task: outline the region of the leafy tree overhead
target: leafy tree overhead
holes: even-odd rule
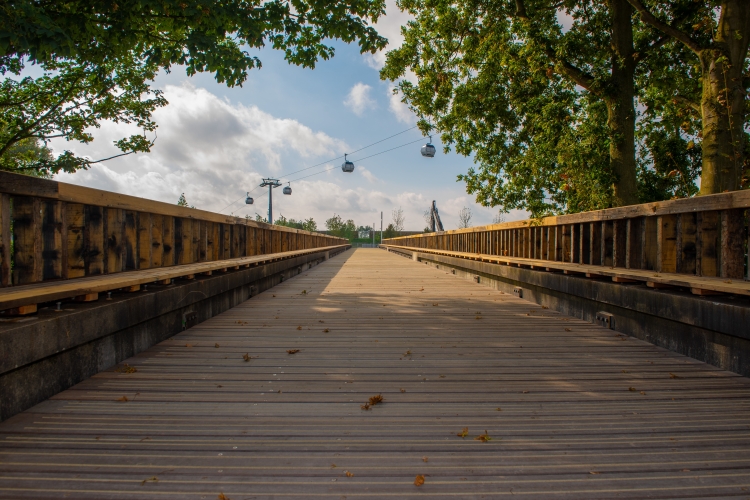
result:
[[[638,171],[653,151],[639,157],[636,153],[657,143],[647,140],[651,131],[637,125],[636,105],[638,74],[649,72],[653,56],[674,50],[674,44],[653,27],[639,21],[627,0],[550,2],[546,0],[489,1],[485,0],[401,0],[398,5],[416,18],[404,28],[405,42],[400,48],[390,52],[380,77],[396,81],[412,71],[418,81],[401,80],[397,89],[419,117],[422,130],[439,129],[444,143],[465,155],[473,155],[480,166],[459,177],[483,205],[528,209],[536,216],[551,212],[579,211],[635,203],[640,200]],[[662,135],[681,138],[682,130],[660,129]],[[569,17],[570,27],[564,30],[558,19],[561,13]],[[672,170],[653,174],[666,177]],[[692,170],[679,166],[688,175]]]
[[[144,135],[157,129],[150,115],[157,108],[167,104],[160,91],[149,89],[149,82],[155,75],[155,68],[124,56],[121,60],[106,61],[102,64],[51,61],[44,65],[45,71],[41,77],[15,79],[7,76],[0,83],[0,157],[22,141],[47,141],[58,137],[89,144],[93,139],[90,129],[104,120],[135,124],[143,133],[119,140],[115,144],[123,154],[149,151],[153,141]],[[38,158],[32,169],[47,175],[62,171],[71,172],[90,166],[91,160],[77,157],[68,150],[54,158],[50,155]],[[16,166],[6,165],[5,169],[29,171],[33,166],[27,162]]]
[[[28,138],[17,142],[9,148],[6,148],[0,156],[0,170],[4,170],[22,174],[48,178],[52,176],[48,174],[35,168],[40,164],[46,164],[53,161],[53,157],[51,152],[44,143],[34,138]]]
[[[327,219],[325,224],[327,229],[332,235],[351,240],[357,237],[356,226],[353,220],[351,219],[344,221],[338,214],[334,214],[331,218]]]
[[[289,63],[313,68],[317,60],[330,58],[335,52],[325,39],[339,39],[348,42],[358,42],[362,52],[375,52],[388,42],[369,25],[384,14],[384,0],[275,0],[269,1],[225,0],[217,3],[194,0],[120,0],[116,3],[109,0],[16,0],[0,4],[0,67],[9,65],[12,57],[21,57],[37,63],[65,60],[73,60],[101,65],[109,61],[133,56],[147,65],[167,69],[173,65],[184,65],[189,75],[199,72],[213,72],[218,81],[233,85],[241,84],[247,78],[247,70],[260,65],[259,59],[249,54],[245,48],[260,48],[269,44],[275,49],[283,50]]]
[[[149,151],[153,141],[145,136],[156,128],[150,113],[166,103],[160,92],[149,89],[149,83],[159,70],[168,70],[174,65],[184,65],[188,75],[209,71],[229,86],[240,85],[246,80],[248,70],[261,66],[260,60],[247,51],[267,46],[284,51],[288,63],[313,68],[319,59],[327,59],[335,55],[330,39],[358,42],[361,52],[375,52],[388,42],[369,25],[384,13],[384,0],[309,0],[254,2],[239,0],[206,3],[195,0],[118,1],[100,0],[19,0],[0,3],[0,156],[19,141],[34,138],[44,141],[57,137],[84,142],[93,140],[88,129],[106,120],[134,123],[145,133],[118,140],[115,144],[125,154]],[[57,158],[41,158],[36,170],[44,174],[87,168],[93,162],[66,151]],[[27,64],[39,65],[45,74],[39,78],[18,78]]]

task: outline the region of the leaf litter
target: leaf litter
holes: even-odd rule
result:
[[[378,394],[379,395],[371,396],[368,401],[368,402],[363,405],[361,405],[361,409],[364,410],[370,410],[372,406],[382,403],[384,399],[382,395]]]

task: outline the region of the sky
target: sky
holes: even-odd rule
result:
[[[381,210],[385,227],[391,221],[393,209],[403,209],[406,230],[421,230],[426,226],[423,214],[435,199],[446,230],[458,227],[458,212],[468,206],[473,213],[472,226],[492,223],[499,210],[478,205],[456,176],[469,170],[474,161],[453,152],[445,154],[438,136],[431,139],[439,151],[433,159],[420,156],[420,147],[427,141],[415,127],[416,117],[392,92],[393,84],[379,79],[379,70],[385,62],[385,53],[360,55],[357,46],[333,42],[337,52],[331,60],[319,62],[314,70],[288,65],[281,52],[266,48],[257,52],[263,68],[251,70],[243,87],[228,88],[206,72],[189,78],[181,67],[160,75],[152,87],[162,89],[169,104],[153,113],[158,126],[151,153],[125,156],[94,165],[90,170],[56,176],[57,180],[176,204],[181,193],[197,208],[241,216],[267,215],[269,188],[258,188],[263,177],[275,177],[292,186],[292,196],[283,196],[280,188],[273,191],[274,214],[299,220],[313,217],[323,230],[325,220],[336,214],[361,226],[374,225],[379,228]],[[106,122],[92,132],[96,140],[87,145],[56,139],[50,144],[54,151],[69,150],[95,160],[119,153],[113,141],[139,132],[129,126]],[[389,49],[401,44],[400,27],[408,18],[389,0],[386,15],[375,27],[390,40]],[[327,161],[403,131],[407,131],[350,156],[356,167],[351,175],[341,171],[342,160]],[[526,218],[521,211],[504,215],[507,221]],[[256,199],[253,205],[243,203],[247,191]],[[365,157],[408,143],[413,143],[370,158]],[[293,173],[322,162],[318,167]]]

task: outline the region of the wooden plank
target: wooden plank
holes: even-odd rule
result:
[[[676,271],[680,273],[692,274],[696,274],[696,236],[697,232],[696,219],[696,214],[689,213],[687,214],[680,214],[677,219],[676,263]]]
[[[152,215],[150,240],[151,244],[151,259],[149,267],[151,268],[164,266],[163,257],[164,252],[163,247],[163,242],[164,230],[163,226],[164,222],[164,217],[160,215]]]
[[[601,265],[609,267],[614,267],[614,231],[613,222],[606,221],[601,223],[602,225],[601,231],[602,231],[601,261]]]
[[[640,217],[638,218],[628,219],[626,223],[626,268],[639,269],[643,268],[642,258],[643,252],[642,248],[643,244],[642,236],[643,236],[642,226],[644,223],[644,218]]]
[[[105,268],[107,273],[112,273],[124,271],[124,255],[125,251],[124,240],[124,211],[119,209],[110,208],[106,209],[105,224]]]
[[[626,267],[626,257],[628,244],[627,237],[627,221],[623,219],[613,221],[613,239],[612,243],[613,247],[613,254],[612,261],[614,267]]]
[[[744,244],[745,237],[744,230],[745,220],[744,209],[733,209],[720,211],[721,228],[720,239],[720,275],[722,278],[735,279],[742,279],[745,274],[744,263],[745,265]]]
[[[602,240],[601,223],[597,222],[589,223],[590,239],[590,259],[589,261],[591,265],[601,265],[602,249]]]
[[[677,230],[676,232],[677,218],[675,215],[665,215],[657,217],[657,272],[665,272],[672,273],[676,272],[676,250]]]
[[[85,267],[87,276],[99,275],[105,273],[104,262],[104,216],[102,207],[89,205],[84,208],[85,217],[84,238],[84,247],[83,251]]]
[[[642,236],[643,244],[641,261],[643,264],[643,269],[650,270],[657,270],[658,250],[658,217],[646,217],[642,226]]]
[[[200,221],[196,219],[192,220],[191,235],[191,243],[192,253],[191,262],[200,262],[201,251],[202,243],[201,238]]]
[[[67,203],[65,213],[66,213],[67,243],[68,248],[67,257],[67,278],[76,278],[85,276],[86,272],[84,249],[85,231],[85,209],[83,205],[72,203]]]
[[[139,263],[138,250],[139,252],[138,239],[138,232],[137,211],[124,211],[123,244],[123,263],[124,270],[128,271],[138,269]]]
[[[147,269],[151,267],[152,257],[152,233],[153,229],[152,214],[141,212],[137,212],[137,237],[138,259],[138,269]]]
[[[11,229],[10,206],[10,197],[6,194],[0,194],[0,286],[8,286],[12,283],[11,276]]]
[[[268,255],[247,257],[235,259],[198,263],[141,270],[119,273],[90,276],[62,281],[40,282],[3,288],[0,292],[0,310],[36,303],[69,298],[91,293],[100,293],[117,289],[156,282],[218,270],[236,269],[242,266],[264,263],[270,260],[281,260],[307,254],[324,252],[341,248],[341,246],[334,246]]]
[[[162,257],[163,266],[172,266],[176,264],[175,255],[176,255],[175,246],[175,219],[170,216],[163,216],[162,223],[163,224],[162,228],[163,232],[162,243],[163,250]]]
[[[209,259],[208,242],[208,226],[210,223],[199,221],[199,238],[198,245],[199,249],[198,256],[198,262],[204,262],[212,259]]]
[[[43,263],[42,259],[41,206],[39,198],[32,198],[19,196],[13,198],[13,257],[14,261],[13,276],[13,284],[17,285],[42,281]]]
[[[711,277],[719,275],[720,221],[718,212],[714,211],[708,212],[701,212],[697,214],[696,222],[697,226],[696,241],[696,275],[703,276]]]
[[[63,278],[63,224],[62,203],[58,201],[41,201],[42,214],[41,227],[42,249],[42,280]]]

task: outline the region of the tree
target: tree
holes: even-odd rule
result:
[[[403,231],[404,228],[405,218],[402,207],[397,208],[392,211],[392,224],[394,228],[397,232]]]
[[[0,68],[7,68],[13,56],[37,63],[72,60],[101,66],[109,61],[132,57],[149,66],[168,69],[173,65],[184,65],[188,75],[206,71],[214,73],[217,80],[231,86],[240,84],[247,78],[247,70],[260,65],[260,60],[248,52],[246,48],[259,49],[269,44],[275,49],[284,50],[287,62],[313,68],[319,58],[327,59],[334,55],[334,48],[326,44],[326,39],[339,39],[348,43],[357,41],[362,52],[376,52],[388,42],[369,25],[385,13],[383,0],[342,0],[249,2],[242,0],[225,0],[221,2],[206,2],[198,0],[160,0],[152,3],[135,0],[73,0],[62,2],[51,0],[17,0],[0,4]]]
[[[383,239],[394,238],[398,236],[399,236],[399,232],[395,227],[393,223],[389,223],[383,233]]]
[[[356,238],[356,226],[351,218],[345,222],[339,215],[335,214],[332,217],[326,220],[326,228],[332,235],[350,240]]]
[[[471,227],[471,223],[472,215],[471,209],[469,207],[465,207],[460,210],[458,215],[459,219],[459,229]]]
[[[144,133],[119,140],[114,143],[125,154],[150,151],[152,142],[144,135],[157,129],[150,115],[157,108],[167,104],[160,91],[149,89],[148,81],[155,76],[155,68],[140,64],[130,57],[117,61],[107,61],[100,65],[85,63],[51,61],[44,66],[44,74],[37,78],[26,77],[18,80],[8,76],[0,82],[0,157],[21,142],[32,140],[45,144],[52,138],[63,138],[88,143],[94,140],[90,130],[104,120],[136,124]],[[70,172],[89,167],[93,161],[85,158],[77,158],[68,150],[54,158],[51,154],[37,157],[34,163],[26,162],[25,170],[35,169],[46,176],[61,171]]]
[[[679,89],[672,95],[674,99],[695,110],[700,112],[702,123],[702,170],[700,194],[709,194],[740,189],[744,175],[748,167],[747,150],[750,139],[747,132],[747,95],[750,88],[750,77],[748,73],[748,50],[750,46],[750,4],[745,0],[725,0],[706,2],[626,0],[640,13],[641,20],[684,46],[695,55],[700,71],[701,96],[700,102],[680,94]],[[686,10],[693,15],[685,16]],[[692,22],[696,16],[700,21]]]
[[[317,225],[315,221],[312,217],[310,217],[303,222],[302,229],[307,230],[305,231],[313,232],[317,231]]]
[[[177,204],[178,206],[183,207],[187,207],[189,206],[185,196],[184,193],[182,193],[179,198]]]
[[[50,175],[37,169],[36,165],[53,161],[52,153],[44,143],[35,138],[26,138],[26,139],[18,141],[12,146],[6,149],[0,156],[0,170],[10,171],[10,172],[46,178],[50,178]]]
[[[636,71],[667,43],[654,29],[633,20],[632,9],[626,0],[576,2],[569,0],[555,4],[545,0],[517,0],[513,2],[425,0],[400,0],[399,6],[417,18],[404,29],[405,43],[389,53],[380,78],[398,80],[410,69],[417,75],[417,84],[402,79],[397,87],[404,100],[420,117],[422,130],[438,129],[445,144],[465,155],[474,155],[479,168],[459,177],[483,205],[528,209],[536,216],[551,212],[588,210],[638,202],[634,97]],[[564,31],[557,18],[560,12],[570,17],[572,25]]]
[[[166,104],[159,91],[152,91],[147,84],[159,70],[169,70],[173,64],[184,65],[188,75],[211,71],[217,80],[231,86],[240,85],[247,79],[247,71],[261,65],[260,59],[248,53],[247,48],[261,48],[269,44],[275,49],[284,50],[286,61],[313,69],[317,61],[335,55],[328,38],[358,43],[362,52],[375,52],[388,42],[369,25],[384,13],[384,0],[341,0],[248,2],[239,0],[206,3],[195,0],[160,0],[156,2],[93,0],[49,1],[19,0],[0,3],[0,73],[4,76],[0,90],[0,154],[28,136],[44,140],[57,137],[89,143],[93,138],[87,130],[105,120],[135,123],[145,133],[115,142],[123,153],[148,152],[152,143],[144,135],[157,127],[151,120],[151,111]],[[86,168],[93,162],[66,151],[57,158],[38,164],[38,170],[45,174]],[[25,63],[38,64],[45,73],[40,79],[24,78],[19,81],[7,75],[21,75]]]

